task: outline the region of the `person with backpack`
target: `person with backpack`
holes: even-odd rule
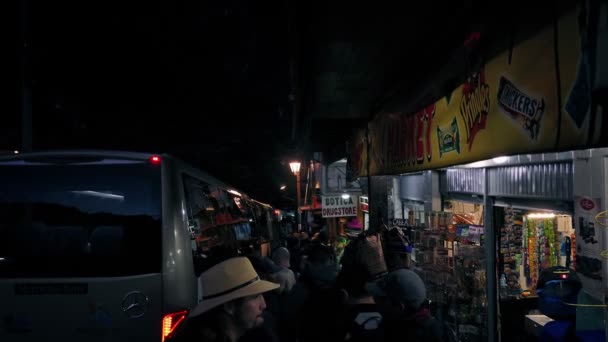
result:
[[[383,318],[379,311],[372,294],[366,288],[366,283],[370,280],[369,273],[364,268],[358,267],[352,264],[348,264],[343,266],[337,278],[336,283],[338,288],[341,292],[343,306],[340,318],[342,340],[352,342],[363,342],[384,341],[384,333]]]
[[[391,272],[384,278],[375,282],[371,289],[384,317],[385,333],[385,341],[391,342],[396,341],[437,342],[451,342],[456,341],[456,336],[449,326],[431,315],[427,303],[425,286],[421,278],[413,271],[401,268]]]
[[[340,260],[341,268],[336,280],[336,286],[340,293],[342,301],[341,313],[339,320],[339,340],[356,342],[379,341],[384,340],[384,333],[383,318],[371,293],[367,288],[367,284],[387,274],[387,267],[384,258],[380,236],[374,233],[363,232],[345,246],[343,254]]]
[[[336,341],[337,328],[334,323],[334,319],[340,315],[340,297],[335,285],[336,277],[338,273],[338,267],[332,248],[319,244],[311,245],[307,252],[307,256],[302,275],[290,293],[288,300],[283,306],[288,309],[284,316],[290,323],[296,326],[292,328],[296,333],[298,342],[307,342]]]

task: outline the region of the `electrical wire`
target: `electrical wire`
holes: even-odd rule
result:
[[[555,145],[554,148],[559,148],[560,137],[561,133],[562,115],[562,95],[561,78],[559,56],[559,38],[558,34],[559,20],[558,13],[557,4],[554,5],[553,20],[553,38],[555,73],[556,78],[557,98],[557,125]]]
[[[587,307],[604,308],[608,308],[608,305],[602,304],[579,304],[563,302],[562,303],[569,306],[582,307]]]

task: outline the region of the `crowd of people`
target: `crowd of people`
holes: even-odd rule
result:
[[[310,238],[306,233],[296,233],[287,237],[285,247],[276,248],[268,258],[255,255],[246,257],[234,256],[218,262],[201,275],[204,296],[202,302],[190,312],[188,319],[171,337],[171,341],[228,341],[233,342],[264,341],[299,342],[340,341],[454,341],[454,335],[449,328],[430,314],[426,297],[425,285],[417,274],[403,265],[396,267],[387,266],[379,235],[363,233],[346,245],[344,252],[337,256],[335,250],[329,243],[326,234],[322,231]]]

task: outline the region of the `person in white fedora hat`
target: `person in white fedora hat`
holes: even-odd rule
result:
[[[188,320],[183,328],[175,333],[171,340],[176,341],[223,341],[236,342],[246,331],[256,327],[263,323],[262,314],[266,308],[263,293],[277,289],[280,285],[260,279],[250,261],[244,257],[236,257],[224,261],[212,267],[201,275],[203,294],[203,300],[188,314]]]

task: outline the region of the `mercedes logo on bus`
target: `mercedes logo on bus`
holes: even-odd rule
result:
[[[149,303],[149,299],[146,295],[141,292],[137,291],[133,291],[125,295],[122,301],[122,309],[125,314],[130,318],[138,318],[144,316],[148,309]]]

